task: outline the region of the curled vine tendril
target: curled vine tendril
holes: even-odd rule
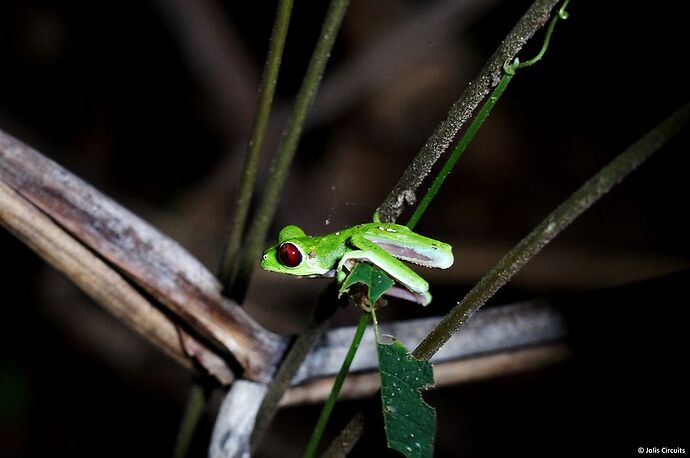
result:
[[[505,62],[504,67],[504,71],[509,75],[514,75],[517,69],[530,66],[539,61],[543,56],[548,48],[555,25],[559,19],[565,20],[569,17],[569,13],[566,10],[568,4],[570,0],[565,0],[563,4],[559,9],[556,15],[551,20],[546,33],[542,47],[538,54],[533,58],[524,62],[520,62],[519,58],[515,58],[512,63]]]

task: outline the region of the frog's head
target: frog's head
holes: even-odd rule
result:
[[[325,274],[330,269],[325,269],[319,266],[315,250],[312,246],[314,239],[306,235],[302,229],[294,225],[290,225],[283,228],[278,235],[278,243],[264,251],[261,262],[261,267],[268,271],[283,273],[299,276],[320,276]]]

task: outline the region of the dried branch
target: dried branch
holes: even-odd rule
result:
[[[226,362],[204,344],[180,329],[173,321],[145,298],[117,272],[56,224],[41,211],[0,180],[0,223],[26,244],[47,262],[68,277],[89,296],[186,368],[192,369],[196,361],[223,384],[230,384],[235,377]]]
[[[151,226],[38,152],[0,131],[0,180],[57,222],[72,235],[112,264],[158,300],[194,330],[224,351],[229,351],[245,370],[244,377],[259,380],[269,380],[286,345],[285,339],[267,331],[235,304],[222,297],[220,284],[207,269],[173,240],[163,235]]]
[[[497,85],[502,74],[503,65],[513,59],[523,46],[548,20],[552,9],[560,0],[536,0],[530,7],[504,40],[477,77],[468,86],[461,97],[450,109],[446,118],[437,127],[432,134],[378,210],[381,221],[395,221],[404,210],[406,204],[411,205],[416,201],[416,191],[437,160],[448,147],[456,134],[471,117],[476,108],[488,94],[492,87]]]
[[[261,403],[265,396],[267,388],[265,384],[242,380],[238,380],[232,386],[223,401],[217,416],[213,431],[209,448],[209,458],[223,458],[246,457],[251,456],[249,445],[249,441],[254,425],[257,412]]]
[[[91,242],[87,245],[117,265],[122,264],[127,276],[139,266],[154,265],[163,274],[170,276],[172,271],[189,278],[189,265],[196,266],[196,261],[180,247],[45,157],[0,132],[0,180],[21,190],[25,195],[5,185],[0,203],[3,224],[59,269],[64,272],[97,301],[111,308],[114,313],[189,367],[190,363],[179,342],[209,369],[213,368],[209,361],[222,361],[219,356],[191,335],[184,333],[180,336],[171,320],[147,300],[116,271],[46,215],[45,211],[81,237]],[[532,304],[498,310],[491,310],[479,315],[468,329],[483,329],[482,333],[514,340],[501,345],[516,346],[531,344],[518,336],[536,336],[540,339],[558,338],[561,334],[557,318],[547,308]],[[338,369],[339,354],[349,342],[350,329],[336,329],[329,332],[309,355],[291,383],[303,383],[312,378],[333,375]],[[489,343],[479,336],[465,333],[457,338],[458,354],[452,342],[437,359],[467,357],[473,352],[497,351],[500,345]],[[383,324],[382,331],[396,335],[409,345],[416,343],[433,324],[433,319]],[[363,351],[353,364],[353,370],[360,371],[375,368],[375,358],[366,359]],[[123,256],[127,246],[132,248],[129,261],[125,265],[117,256]],[[198,265],[201,289],[208,272]],[[278,359],[283,352],[274,348],[275,354],[269,355],[268,360]],[[499,332],[498,327],[505,325],[507,319],[510,325]],[[225,384],[228,380],[227,366],[224,362],[220,367],[226,367]],[[542,326],[542,332],[536,333],[534,326]],[[548,328],[553,335],[543,334]]]
[[[566,328],[562,316],[546,303],[534,301],[499,307],[478,313],[466,328],[468,332],[456,335],[433,360],[438,364],[437,374],[440,385],[448,384],[538,367],[564,359],[569,354],[563,346],[545,344],[563,339],[566,335]],[[355,327],[342,327],[328,331],[314,347],[291,382],[293,386],[282,399],[282,405],[321,401],[329,395],[334,378],[349,347]],[[372,393],[377,388],[378,368],[373,332],[369,330],[365,334],[351,368],[355,375],[350,375],[344,385],[348,397],[361,397]],[[425,318],[381,324],[381,332],[394,335],[407,345],[413,347],[434,325],[438,318]],[[235,417],[236,424],[225,420],[222,426],[215,425],[214,437],[222,437],[231,444],[234,451],[244,450],[246,440],[245,417]],[[252,389],[258,391],[252,399],[244,399],[233,386],[223,402],[227,412],[241,411],[245,409],[253,415],[267,395],[267,390],[259,390],[255,383]],[[259,429],[266,429],[269,420],[258,421]],[[252,448],[256,447],[257,429],[252,436]],[[247,388],[241,387],[239,393]]]
[[[434,374],[435,388],[488,379],[544,367],[567,359],[570,355],[570,351],[565,344],[549,344],[476,356],[464,359],[439,362],[434,365]],[[291,388],[287,391],[280,404],[283,407],[306,404],[321,403],[329,396],[335,377],[326,377],[311,380]],[[380,374],[375,367],[366,372],[354,373],[349,375],[340,391],[339,400],[352,400],[372,396],[380,389]]]
[[[566,336],[565,324],[560,314],[543,302],[533,301],[489,309],[478,314],[468,323],[463,332],[453,336],[438,354],[431,360],[435,363],[449,361],[485,354],[512,350],[518,348],[560,340]],[[328,331],[314,348],[300,368],[293,380],[293,384],[300,384],[310,379],[329,376],[336,374],[350,343],[355,327],[343,327]],[[408,347],[413,347],[437,325],[438,317],[384,323],[380,323],[380,333],[392,335]],[[377,369],[378,365],[373,332],[370,328],[363,338],[360,350],[351,367],[353,373]]]
[[[546,303],[533,301],[493,308],[477,314],[467,325],[463,333],[456,334],[432,360],[437,367],[438,386],[526,369],[562,359],[567,354],[561,346],[544,346],[545,343],[561,340],[567,333],[564,321],[560,314]],[[351,326],[329,330],[315,346],[292,381],[293,386],[282,400],[280,405],[292,405],[304,402],[321,402],[327,397],[344,355],[347,351],[354,330]],[[377,364],[373,333],[370,329],[365,335],[360,346],[360,350],[351,367],[351,376],[345,384],[343,398],[361,397],[376,391],[373,387],[378,383]],[[381,323],[381,333],[393,335],[407,346],[414,346],[438,322],[436,317],[397,322]],[[513,357],[522,356],[511,364],[506,361]],[[515,350],[538,346],[531,350]]]

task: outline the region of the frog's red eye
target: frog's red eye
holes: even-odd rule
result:
[[[302,260],[302,256],[299,250],[294,244],[290,243],[283,243],[278,250],[278,257],[280,262],[284,265],[288,267],[295,267],[299,265]]]

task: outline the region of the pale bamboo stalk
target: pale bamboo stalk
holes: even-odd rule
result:
[[[570,357],[570,351],[565,344],[549,344],[539,346],[490,354],[438,363],[434,365],[434,388],[438,388],[493,378],[536,369],[564,361]],[[281,407],[309,404],[321,403],[329,396],[335,377],[326,377],[310,380],[287,390],[280,403]],[[380,388],[380,374],[375,368],[368,371],[349,375],[340,391],[338,400],[349,400],[365,398],[374,395]]]
[[[193,358],[222,384],[230,384],[235,377],[225,361],[196,339],[178,328],[174,322],[146,299],[118,273],[29,202],[0,180],[0,223],[27,245],[49,264],[63,273],[88,295],[98,303],[186,368],[193,369]],[[182,346],[182,338],[187,342],[186,348],[194,349],[189,355]]]
[[[0,180],[55,221],[73,236],[110,263],[149,293],[183,322],[223,353],[230,353],[244,369],[243,376],[248,379],[269,380],[286,346],[286,339],[267,331],[252,319],[244,310],[222,296],[220,283],[200,262],[174,241],[51,160],[0,130]]]

